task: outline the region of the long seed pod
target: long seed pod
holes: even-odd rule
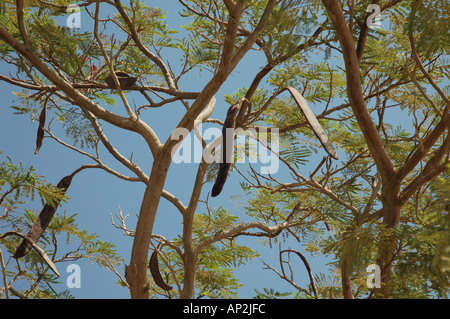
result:
[[[232,159],[234,147],[234,134],[236,115],[242,102],[238,102],[230,107],[227,112],[222,131],[222,140],[221,161],[215,183],[212,189],[211,196],[214,197],[218,196],[221,192],[228,176],[228,173],[231,166]]]
[[[158,256],[158,254],[156,250],[152,253],[149,263],[149,268],[152,276],[156,284],[162,289],[167,291],[173,289],[173,287],[168,285],[163,279],[159,269]]]
[[[320,124],[314,114],[311,110],[306,101],[298,91],[291,87],[287,87],[288,91],[289,91],[302,112],[315,134],[318,138],[322,145],[329,155],[331,155],[334,159],[338,159],[337,153],[332,144],[328,139]]]
[[[132,86],[136,83],[137,79],[137,77],[132,77],[127,73],[123,71],[116,71],[115,74],[117,78],[122,89],[124,89],[128,88]],[[105,79],[105,83],[112,89],[116,89],[116,86],[113,77],[109,74]]]
[[[46,203],[40,213],[37,219],[33,225],[27,236],[29,238],[35,243],[37,243],[39,239],[48,226],[56,210],[59,203],[53,204]],[[16,250],[13,256],[15,259],[20,258],[26,255],[32,247],[32,246],[27,240],[23,240],[22,242]],[[57,188],[61,189],[63,195],[67,190],[71,183],[72,179],[72,175],[65,176],[57,185]]]
[[[44,129],[46,118],[46,106],[44,105],[39,117],[39,124],[37,132],[36,144],[36,148],[34,154],[36,155],[39,151],[40,147],[41,148],[44,135]]]
[[[42,248],[41,248],[28,237],[27,236],[15,231],[10,231],[1,235],[0,238],[1,239],[5,237],[13,235],[18,236],[22,238],[28,242],[44,260],[52,271],[59,277],[60,277],[60,275],[55,265]]]

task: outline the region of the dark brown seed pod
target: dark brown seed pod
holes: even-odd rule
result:
[[[149,263],[149,268],[152,276],[156,284],[162,289],[167,291],[173,289],[173,287],[169,286],[163,279],[159,269],[158,256],[158,255],[157,251],[154,251],[151,256]]]
[[[222,140],[221,161],[215,183],[212,189],[211,196],[214,197],[218,196],[221,192],[228,176],[228,173],[231,166],[232,159],[234,147],[234,135],[235,123],[236,115],[240,108],[241,102],[238,102],[230,107],[227,112],[222,131]]]
[[[46,118],[46,106],[44,106],[40,114],[39,119],[39,124],[37,132],[36,144],[36,148],[34,154],[36,155],[39,151],[40,147],[41,148],[44,135],[44,129]]]
[[[331,155],[334,159],[338,160],[338,157],[336,151],[331,143],[328,139],[320,124],[314,114],[309,107],[306,101],[298,91],[291,87],[287,87],[288,91],[289,91],[302,112],[315,134],[318,138],[322,145],[329,155]]]
[[[29,238],[35,243],[37,243],[39,239],[48,226],[53,216],[56,211],[58,203],[54,206],[46,202],[37,219],[28,233],[27,236]],[[13,257],[17,259],[22,257],[26,255],[32,247],[32,246],[27,240],[23,240],[19,247],[17,248]],[[65,193],[70,185],[72,180],[72,175],[70,175],[65,177],[57,184],[57,188],[61,189],[62,192]]]
[[[136,83],[137,79],[137,77],[132,77],[127,73],[123,71],[116,71],[115,74],[119,82],[122,89],[124,89],[128,88],[132,86]],[[105,79],[105,83],[112,89],[116,89],[116,86],[113,77],[109,74]]]

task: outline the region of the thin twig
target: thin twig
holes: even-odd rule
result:
[[[0,263],[1,265],[3,278],[4,286],[5,293],[6,299],[9,299],[9,292],[7,280],[6,267],[4,261],[1,246],[0,249]]]
[[[300,257],[304,264],[307,270],[310,280],[313,291],[316,297],[317,298],[318,298],[318,294],[317,289],[313,275],[310,267],[309,264],[304,256],[299,252],[295,250],[289,249],[279,252],[281,254],[285,252],[292,252],[296,254]]]

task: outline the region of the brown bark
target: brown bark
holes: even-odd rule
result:
[[[191,299],[194,294],[195,282],[196,264],[198,255],[193,245],[191,245],[188,247],[185,246],[184,263],[184,277],[183,288],[180,295],[180,299]]]
[[[381,271],[381,291],[379,292],[375,291],[375,297],[379,296],[388,297],[391,291],[391,285],[392,263],[398,244],[396,239],[387,234],[382,239],[382,243],[379,252],[377,263],[380,267]],[[389,230],[399,224],[400,221],[402,204],[399,199],[400,187],[402,185],[394,180],[392,182],[384,184],[381,199],[383,207],[382,209],[383,223]]]
[[[147,270],[148,250],[157,209],[170,164],[171,158],[170,154],[162,153],[154,162],[148,184],[145,190],[136,227],[130,263],[125,269],[125,274],[130,290],[131,298],[136,299],[149,299],[149,285],[147,277]]]

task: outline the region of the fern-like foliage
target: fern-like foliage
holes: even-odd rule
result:
[[[69,199],[68,195],[63,195],[59,189],[46,181],[44,177],[36,174],[36,170],[32,167],[25,168],[20,164],[14,164],[11,159],[7,157],[7,161],[0,162],[0,207],[4,208],[4,213],[0,217],[2,223],[0,235],[13,231],[26,234],[36,220],[40,210],[34,210],[23,208],[28,201],[37,203],[37,207],[42,207],[43,203],[63,203]],[[91,234],[79,228],[75,221],[76,214],[67,215],[58,211],[53,217],[48,227],[37,244],[41,247],[52,260],[57,267],[67,261],[76,261],[80,259],[86,259],[110,270],[122,264],[123,260],[117,253],[115,246],[110,243],[100,240],[96,234]],[[50,271],[48,266],[37,252],[31,250],[28,254],[18,260],[15,264],[9,263],[6,267],[6,273],[14,288],[17,280],[21,282],[14,291],[22,298],[73,298],[67,291],[59,292],[61,281],[54,273]],[[2,251],[12,255],[23,239],[17,236],[8,236],[0,239],[0,244],[7,249]]]

